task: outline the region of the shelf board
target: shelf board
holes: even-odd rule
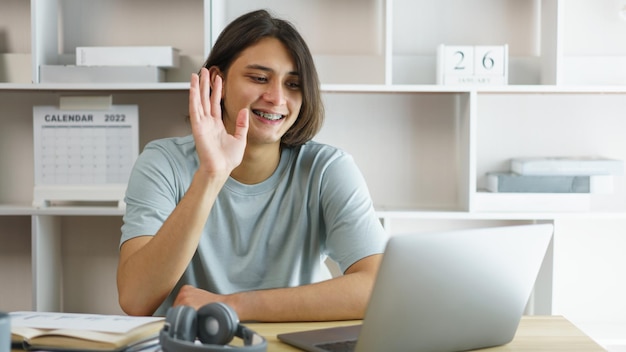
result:
[[[493,86],[457,86],[435,85],[368,85],[346,84],[322,84],[321,88],[323,92],[362,92],[366,93],[370,92],[375,93],[469,93],[474,92],[480,94],[500,93],[521,94],[533,93],[560,94],[574,94],[578,93],[585,94],[611,94],[609,93],[621,94],[626,93],[626,86],[621,85],[599,86],[569,85],[515,85]]]
[[[384,210],[376,212],[379,218],[389,218],[420,219],[429,220],[438,219],[461,220],[543,220],[572,219],[626,219],[626,212],[621,212],[617,211],[611,212],[529,212],[503,212],[453,211],[405,210]]]
[[[400,93],[405,92],[414,93],[468,93],[472,91],[472,87],[435,85],[396,85],[374,84],[369,85],[349,84],[322,84],[320,89],[324,92],[357,92],[392,93]]]
[[[599,94],[612,93],[626,93],[626,86],[622,85],[508,85],[506,86],[498,86],[482,87],[475,89],[479,93],[542,93],[565,94],[571,93],[574,94],[579,93],[586,94],[595,93]]]
[[[52,207],[40,208],[33,208],[33,215],[48,215],[71,216],[120,216],[124,215],[125,209],[112,206],[50,206]]]
[[[79,83],[49,83],[31,84],[9,83],[0,83],[0,90],[31,91],[73,91],[78,90],[85,91],[168,91],[189,90],[190,84],[186,82],[165,82],[163,83],[103,83],[99,84]]]
[[[0,204],[0,216],[28,216],[32,215],[34,207],[24,204]]]
[[[480,93],[509,93],[513,94],[538,93],[566,94],[570,93],[599,94],[621,94],[626,93],[626,86],[620,85],[587,86],[583,85],[515,85],[493,86],[463,86],[395,84],[321,84],[321,92],[386,93],[469,93],[473,92]],[[0,83],[0,91],[74,91],[78,90],[85,91],[182,91],[189,90],[190,84],[186,82],[165,82],[163,83],[102,83],[98,84],[84,83]]]
[[[385,209],[376,211],[378,218],[386,218],[423,219],[427,220],[438,219],[465,220],[549,220],[573,218],[598,219],[626,219],[626,212],[615,211],[593,212],[500,212],[477,212],[445,210],[411,209]],[[63,216],[124,216],[125,209],[114,206],[52,206],[39,208],[26,204],[1,204],[0,209],[0,216],[33,216],[40,215]]]
[[[125,209],[114,206],[58,206],[42,207],[40,208],[25,204],[2,204],[0,207],[0,216],[28,216],[41,215],[64,216],[123,216]]]

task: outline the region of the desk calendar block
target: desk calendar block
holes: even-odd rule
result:
[[[443,44],[438,47],[437,54],[437,84],[450,85],[504,85],[508,84],[508,45],[496,46],[448,46]]]
[[[62,110],[54,106],[35,106],[33,110],[35,183],[33,205],[39,207],[48,205],[53,201],[88,201],[92,202],[115,201],[120,207],[124,205],[123,200],[128,178],[139,151],[138,134],[138,107],[133,105],[112,105],[106,110]]]

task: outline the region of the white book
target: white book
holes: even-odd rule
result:
[[[570,175],[522,175],[511,172],[493,172],[487,174],[487,189],[491,192],[532,193],[595,193],[608,194],[613,192],[614,184],[614,176],[610,175],[578,175],[574,176]]]
[[[538,157],[516,158],[511,159],[511,171],[524,175],[570,175],[574,176],[591,175],[624,175],[624,163],[622,160],[612,159],[596,156],[581,156],[579,157]]]
[[[167,68],[173,68],[178,67],[180,63],[179,50],[170,46],[84,46],[76,48],[76,66],[151,66]]]
[[[153,66],[86,66],[64,65],[40,65],[40,83],[157,83],[165,81],[165,69]]]

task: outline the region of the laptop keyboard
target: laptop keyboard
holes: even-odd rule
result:
[[[334,342],[315,345],[319,348],[325,351],[332,352],[353,352],[355,349],[357,341],[355,340],[349,340],[345,341]]]

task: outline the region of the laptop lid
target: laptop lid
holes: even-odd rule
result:
[[[336,341],[349,336],[338,336],[338,331],[352,331],[353,335],[358,333],[357,352],[401,351],[459,351],[501,345],[512,341],[552,237],[553,225],[545,224],[472,229],[423,234],[408,234],[392,236],[388,242],[362,326],[358,329],[334,328],[308,332],[278,335],[280,340],[309,351],[321,351],[316,345],[326,343],[324,335],[330,331],[334,335],[329,341]]]

